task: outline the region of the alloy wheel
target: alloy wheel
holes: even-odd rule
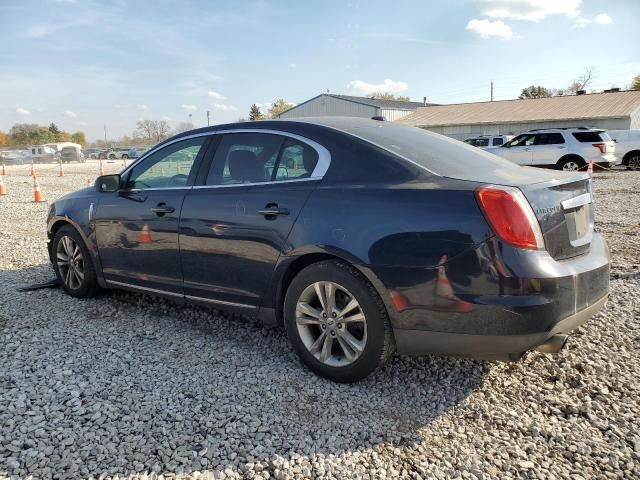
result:
[[[640,170],[640,156],[636,156],[631,158],[630,158],[628,162],[628,166],[633,170]]]
[[[309,285],[301,294],[296,304],[296,325],[299,336],[306,348],[317,360],[329,366],[338,367],[349,365],[356,361],[364,351],[367,339],[366,317],[359,303],[347,289],[331,281],[320,281]]]
[[[577,162],[573,161],[569,161],[565,163],[564,164],[562,168],[563,171],[575,171],[579,170],[580,167]]]
[[[80,288],[84,279],[85,273],[85,266],[82,252],[78,244],[70,237],[65,235],[61,237],[57,245],[56,254],[57,264],[60,275],[67,287],[72,290],[76,290]]]

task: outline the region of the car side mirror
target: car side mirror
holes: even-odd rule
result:
[[[102,175],[96,179],[95,184],[96,191],[101,192],[115,192],[119,190],[121,181],[121,176],[118,174]]]

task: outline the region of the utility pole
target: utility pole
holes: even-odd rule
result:
[[[107,128],[105,124],[104,127],[104,140],[106,146],[107,140]]]
[[[208,111],[206,112],[207,120],[207,126],[210,126],[210,111]]]
[[[494,100],[494,88],[493,81],[491,81],[491,86],[490,101],[493,102]]]

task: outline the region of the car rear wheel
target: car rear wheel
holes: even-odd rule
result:
[[[629,170],[640,170],[640,154],[637,154],[628,159],[627,166]]]
[[[569,157],[560,161],[557,165],[557,170],[570,171],[577,171],[581,169],[585,164],[583,160],[578,157]]]
[[[109,159],[114,159],[116,158],[115,154],[110,154],[109,157]]]
[[[292,281],[286,293],[284,305],[284,319],[288,336],[296,352],[304,364],[317,374],[337,382],[346,383],[354,382],[364,378],[386,363],[395,349],[392,331],[385,306],[376,291],[361,273],[346,263],[339,261],[322,261],[303,269]]]
[[[129,158],[128,154],[123,154],[121,158],[124,159],[129,159]]]
[[[52,246],[54,270],[61,286],[71,296],[82,298],[93,297],[98,293],[99,287],[96,274],[88,251],[79,233],[72,226],[64,226],[57,231]]]

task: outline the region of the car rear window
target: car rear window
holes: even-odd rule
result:
[[[589,131],[585,132],[573,132],[572,134],[579,142],[583,143],[602,142],[611,141],[610,136],[606,132],[602,131]]]
[[[518,176],[521,167],[510,161],[451,138],[422,129],[393,122],[378,122],[360,119],[340,117],[322,117],[322,124],[335,128],[386,149],[411,162],[420,166],[437,175],[463,179],[481,180],[485,177],[494,178],[493,173],[500,172],[505,178]],[[483,176],[483,172],[493,172]]]

